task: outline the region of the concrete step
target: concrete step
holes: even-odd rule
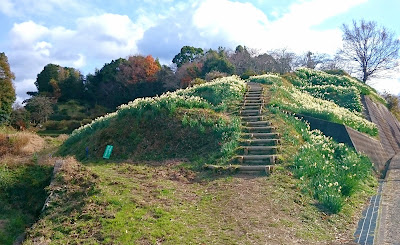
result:
[[[260,92],[249,92],[245,94],[245,97],[262,97],[263,93],[262,95],[262,91]]]
[[[269,155],[276,154],[278,151],[279,147],[275,145],[276,146],[267,146],[261,145],[263,146],[242,146],[237,150],[239,155]]]
[[[256,116],[261,114],[261,110],[241,110],[240,113],[240,115],[255,116]]]
[[[252,133],[270,133],[277,128],[273,127],[274,126],[257,126],[255,127],[243,127],[243,131],[245,132]]]
[[[251,105],[247,104],[242,106],[242,110],[259,110],[261,107],[261,105]]]
[[[257,115],[253,116],[242,116],[241,119],[245,122],[255,122],[264,120],[264,117],[260,115]]]
[[[267,139],[242,139],[239,141],[242,146],[258,146],[256,145],[263,146],[273,146],[277,145],[280,141],[279,139],[275,138],[271,138]]]
[[[270,174],[273,170],[274,169],[274,165],[231,165],[227,166],[215,165],[205,165],[204,169],[208,169],[216,171],[230,171],[228,172],[236,171],[242,174],[260,174],[260,172],[265,172],[266,174]]]
[[[272,132],[270,133],[242,133],[241,135],[243,139],[275,139],[279,137],[279,133]]]
[[[239,164],[247,164],[251,165],[267,163],[274,164],[276,159],[277,155],[239,155],[235,157],[235,161],[239,162]]]
[[[265,104],[261,101],[250,101],[250,102],[248,101],[246,102],[245,102],[241,105],[244,106],[251,105],[251,106],[253,105],[257,105],[262,106]]]
[[[245,121],[241,123],[243,124],[242,125],[249,127],[267,126],[271,126],[271,123],[267,121]]]

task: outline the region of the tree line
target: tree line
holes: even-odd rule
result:
[[[284,49],[262,53],[255,49],[240,45],[233,50],[221,47],[216,50],[211,49],[207,50],[197,47],[183,46],[180,51],[172,60],[172,66],[161,65],[159,61],[151,56],[136,55],[117,59],[105,64],[101,69],[96,69],[94,73],[84,76],[78,69],[52,64],[47,64],[37,76],[35,83],[37,91],[27,93],[32,97],[25,101],[25,108],[17,108],[13,111],[11,106],[15,99],[15,92],[11,82],[15,77],[11,71],[4,53],[0,53],[0,123],[10,122],[15,125],[17,121],[30,121],[36,123],[45,123],[54,110],[54,105],[67,102],[72,100],[77,101],[88,109],[101,107],[105,111],[112,111],[118,106],[140,97],[155,96],[165,92],[187,87],[193,84],[205,82],[215,78],[235,74],[245,79],[252,75],[262,74],[271,72],[282,74],[293,71],[296,67],[304,67],[323,70],[349,69],[355,68],[363,82],[385,70],[392,69],[397,66],[397,60],[399,56],[400,41],[395,39],[394,34],[383,27],[378,27],[376,23],[362,20],[359,22],[353,21],[353,26],[343,25],[343,47],[333,58],[326,54],[315,53],[310,51],[299,55]]]

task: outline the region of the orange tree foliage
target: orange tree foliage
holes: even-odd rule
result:
[[[139,56],[131,56],[119,66],[120,71],[119,76],[120,74],[120,79],[124,81],[128,84],[135,84],[139,82],[152,82],[156,81],[157,77],[156,75],[158,71],[160,71],[161,67],[159,63],[150,55],[146,56],[146,57],[138,55]]]
[[[184,88],[188,87],[190,83],[193,79],[201,77],[202,67],[203,67],[203,63],[195,62],[191,62],[193,63],[186,63],[179,67],[176,73],[177,78],[180,82],[180,87]]]

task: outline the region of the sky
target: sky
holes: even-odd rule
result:
[[[16,77],[14,83],[16,90],[18,103],[27,98],[26,91],[37,91],[34,82],[38,73],[42,71],[45,65],[50,63],[77,68],[85,75],[120,57],[125,58],[131,55],[151,55],[165,64],[170,64],[173,57],[186,45],[208,49],[215,49],[220,46],[233,49],[238,45],[244,45],[262,52],[283,48],[299,54],[309,51],[334,55],[342,45],[342,23],[351,24],[352,19],[374,21],[392,31],[400,38],[400,0],[254,0],[250,1],[238,0],[88,0],[0,0],[0,52],[4,52],[8,57],[11,69]],[[388,78],[372,79],[369,84],[379,91],[400,94],[400,71],[395,71]]]

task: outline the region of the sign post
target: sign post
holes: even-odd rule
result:
[[[105,159],[109,159],[111,155],[113,148],[113,146],[111,145],[107,145],[103,155],[104,160]]]

